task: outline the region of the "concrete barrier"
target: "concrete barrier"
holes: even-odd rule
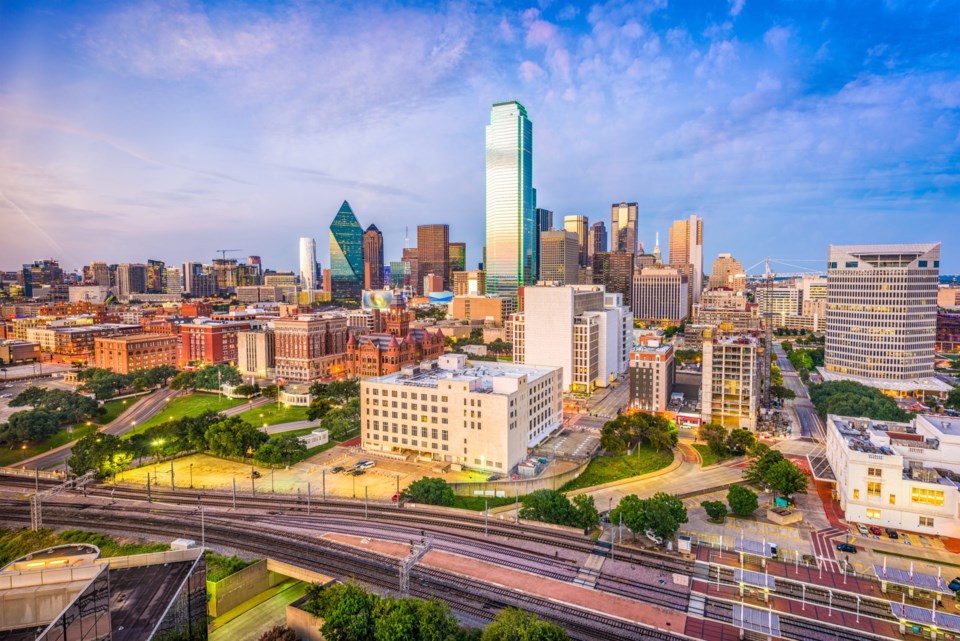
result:
[[[216,617],[228,611],[260,593],[284,581],[284,576],[268,571],[267,560],[260,560],[241,570],[217,582],[207,582],[207,590],[209,595],[208,608],[208,613],[212,616]]]
[[[303,597],[286,607],[286,626],[294,631],[301,641],[326,641],[320,630],[324,620],[306,611],[299,608],[306,601],[307,597]]]

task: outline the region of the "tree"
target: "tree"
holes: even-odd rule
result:
[[[658,451],[669,449],[677,445],[678,438],[677,431],[669,426],[665,420],[658,416],[653,416],[652,418],[658,420],[652,424],[646,436],[646,441],[654,448]]]
[[[261,388],[261,395],[265,398],[270,398],[274,399],[278,397],[280,389],[279,385],[269,385]]]
[[[335,404],[343,404],[353,398],[358,398],[360,392],[359,381],[355,380],[345,380],[343,381],[333,381],[326,383],[314,383],[310,388],[310,393],[313,397],[325,399]]]
[[[948,394],[944,403],[944,407],[960,410],[960,386],[955,386]]]
[[[318,601],[318,615],[324,619],[321,631],[327,641],[368,641],[374,638],[375,628],[374,611],[380,598],[366,592],[362,587],[348,583],[331,586],[323,590]]]
[[[772,465],[766,472],[764,479],[765,483],[772,489],[783,497],[789,499],[793,493],[806,493],[808,483],[808,479],[802,470],[791,461],[783,460]]]
[[[259,390],[256,386],[249,384],[242,384],[235,387],[233,393],[239,396],[248,397],[253,396],[257,394]]]
[[[727,496],[727,501],[732,512],[738,516],[747,516],[753,513],[759,506],[757,494],[745,487],[738,485],[734,485],[729,488]]]
[[[94,433],[86,436],[77,441],[71,449],[71,455],[67,461],[68,465],[73,473],[79,476],[91,471],[95,472],[98,479],[109,477],[126,468],[133,458],[133,453],[126,442],[115,436],[108,434]]]
[[[33,409],[12,414],[9,418],[7,423],[0,425],[0,443],[9,446],[39,442],[57,433],[61,429],[61,424],[56,414],[44,409]]]
[[[260,636],[258,641],[299,641],[299,637],[295,631],[285,626],[276,626],[266,631]]]
[[[852,381],[828,381],[810,388],[810,398],[822,419],[830,414],[871,418],[875,420],[905,422],[912,418],[912,414],[905,412],[898,407],[895,400],[874,389]]]
[[[645,502],[645,517],[647,528],[665,541],[672,538],[679,529],[680,525],[688,521],[687,511],[680,499],[673,495],[659,492]]]
[[[731,430],[725,442],[725,445],[730,454],[739,456],[747,453],[755,444],[757,440],[754,434],[746,429],[739,428]]]
[[[329,430],[330,436],[335,440],[343,440],[360,429],[360,413],[359,398],[353,398],[342,407],[333,409],[327,413],[322,422],[323,427]]]
[[[442,478],[425,477],[410,484],[402,493],[403,499],[411,502],[443,506],[451,506],[456,498],[452,487]]]
[[[771,386],[784,386],[784,379],[781,371],[778,365],[776,365],[776,358],[774,357],[774,362],[771,366]]]
[[[47,389],[40,387],[31,385],[15,397],[8,402],[9,407],[19,407],[28,406],[35,407],[39,406],[47,394]]]
[[[703,501],[701,505],[710,519],[718,522],[723,520],[727,514],[727,507],[722,501]]]
[[[302,459],[308,450],[297,436],[290,434],[283,434],[269,439],[259,447],[254,454],[254,459],[262,463],[270,465],[289,465]]]
[[[594,498],[586,494],[581,494],[573,497],[571,501],[576,513],[576,517],[577,525],[585,530],[595,527],[599,522],[599,513],[595,505]]]
[[[612,524],[625,524],[635,537],[637,533],[645,531],[646,527],[643,500],[633,494],[622,497],[615,508],[611,511],[609,517]]]
[[[705,423],[699,428],[698,437],[706,443],[714,453],[719,456],[723,456],[727,454],[726,442],[728,435],[726,428],[719,424],[715,423]]]
[[[773,450],[766,446],[765,448],[755,447],[755,458],[751,460],[744,474],[747,481],[755,485],[761,485],[766,483],[766,476],[769,468],[781,461],[785,460],[782,453],[777,450]]]
[[[307,418],[312,421],[324,418],[334,407],[334,404],[326,398],[320,397],[312,399],[310,404],[307,409],[306,414]]]
[[[484,630],[481,641],[568,641],[569,637],[564,629],[554,623],[541,620],[536,615],[517,609],[509,607],[502,611]]]
[[[520,518],[554,524],[574,526],[578,526],[577,511],[569,500],[563,493],[553,490],[544,489],[532,492],[524,497],[521,502]]]
[[[240,457],[246,456],[258,449],[262,443],[268,440],[268,436],[255,427],[236,416],[232,416],[212,425],[206,430],[205,439],[211,451],[216,455]]]
[[[601,431],[600,444],[603,449],[608,453],[612,455],[621,455],[627,451],[628,444],[623,438],[621,433],[612,429],[607,430],[605,425]]]
[[[796,398],[795,392],[791,389],[782,385],[772,385],[770,389],[772,394],[777,398],[781,400],[792,400]]]
[[[192,389],[194,385],[194,372],[188,371],[184,371],[174,376],[169,385],[170,389],[177,390]]]

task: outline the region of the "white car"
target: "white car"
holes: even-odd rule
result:
[[[658,545],[662,545],[663,541],[662,537],[657,536],[653,531],[648,529],[645,533],[646,537],[653,542]]]
[[[356,466],[357,469],[365,469],[363,470],[369,469],[375,467],[376,463],[371,460],[367,460],[359,463]]]

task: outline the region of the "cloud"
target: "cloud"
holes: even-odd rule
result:
[[[730,7],[729,14],[734,17],[738,16],[742,11],[745,5],[746,0],[728,0]]]
[[[792,33],[790,29],[785,27],[775,26],[764,33],[764,43],[773,50],[779,53],[783,52],[790,38]]]
[[[545,71],[536,62],[529,60],[524,60],[520,65],[519,70],[520,76],[526,83],[541,78],[545,75]]]

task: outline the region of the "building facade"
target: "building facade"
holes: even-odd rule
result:
[[[758,340],[750,336],[718,337],[707,331],[703,336],[701,412],[704,423],[715,422],[729,428],[756,429],[761,395],[763,347]]]
[[[248,322],[215,321],[205,318],[197,318],[193,322],[180,325],[181,338],[178,364],[182,367],[194,363],[205,366],[236,363],[238,358],[238,333],[251,329]]]
[[[553,283],[560,285],[569,285],[578,284],[579,260],[579,248],[576,234],[566,231],[546,231],[541,233],[540,245],[541,249],[540,258],[539,282],[544,284]]]
[[[676,220],[671,227],[669,237],[669,265],[683,269],[687,275],[690,294],[688,308],[699,302],[703,287],[703,219],[693,214],[688,220]]]
[[[643,269],[633,277],[632,310],[634,318],[650,323],[679,324],[688,317],[688,284],[686,276],[678,269],[666,267],[652,267]]]
[[[473,270],[471,271],[459,271],[453,273],[453,292],[454,296],[482,296],[486,294],[486,276],[484,270]]]
[[[314,238],[306,237],[299,238],[299,257],[300,287],[305,290],[314,290],[319,289],[317,274],[318,273],[316,255],[316,242]]]
[[[148,334],[137,334],[128,336],[95,338],[94,361],[96,367],[108,369],[120,374],[127,374],[140,370],[161,366],[177,367],[178,337],[170,335]]]
[[[449,245],[449,256],[450,274],[448,278],[448,289],[452,289],[454,285],[453,282],[453,273],[462,272],[466,270],[466,243],[462,242],[451,242]]]
[[[561,375],[558,368],[481,363],[475,366],[468,365],[465,355],[447,354],[436,361],[406,368],[397,373],[361,381],[362,448],[368,451],[416,455],[419,459],[450,463],[460,467],[502,474],[508,473],[527,457],[528,451],[562,426],[562,402]]]
[[[652,344],[642,344],[630,354],[629,371],[629,408],[653,413],[666,411],[668,406],[675,379],[674,366],[674,350],[672,345],[662,345],[657,341],[652,341]]]
[[[450,308],[450,317],[455,320],[479,320],[500,327],[508,316],[516,311],[516,300],[511,296],[454,296]]]
[[[637,251],[637,218],[638,204],[622,202],[618,204],[613,204],[611,208],[611,247],[610,251],[635,255]]]
[[[331,292],[334,302],[359,302],[363,287],[364,275],[363,252],[363,232],[348,202],[344,201],[330,226],[330,258]]]
[[[592,259],[595,254],[608,251],[608,244],[607,231],[603,221],[599,221],[590,226],[588,237],[588,249],[589,259],[592,265]]]
[[[537,256],[539,257],[540,252],[541,234],[546,231],[551,231],[553,228],[553,211],[542,208],[535,208],[535,220],[536,224],[535,233],[535,240],[537,248]],[[539,271],[540,263],[539,258],[535,266]],[[539,280],[540,276],[538,271],[535,275],[535,280]]]
[[[596,285],[603,285],[607,292],[621,294],[625,305],[631,308],[632,298],[635,254],[627,253],[603,252],[593,255],[593,264],[592,283]]]
[[[579,257],[578,262],[581,267],[585,267],[590,266],[589,235],[589,220],[586,216],[574,215],[564,216],[564,221],[563,230],[576,234],[577,238],[578,250]]]
[[[736,292],[740,292],[746,290],[746,276],[741,262],[732,257],[730,253],[722,253],[714,260],[711,271],[707,284],[708,289],[730,289]]]
[[[275,365],[275,338],[273,330],[259,330],[257,331],[242,331],[237,334],[237,347],[238,351],[237,366],[242,376],[250,376],[264,378],[274,371]]]
[[[294,318],[278,319],[274,321],[276,375],[285,380],[300,382],[308,382],[315,381],[327,376],[334,376],[343,373],[343,360],[348,338],[348,318],[343,314],[321,314],[319,315],[305,315]]]
[[[439,358],[444,353],[445,339],[442,331],[432,332],[422,329],[414,329],[399,337],[390,333],[370,333],[359,336],[351,336],[348,341],[344,361],[347,377],[362,379],[388,375],[399,371],[403,368]]]

